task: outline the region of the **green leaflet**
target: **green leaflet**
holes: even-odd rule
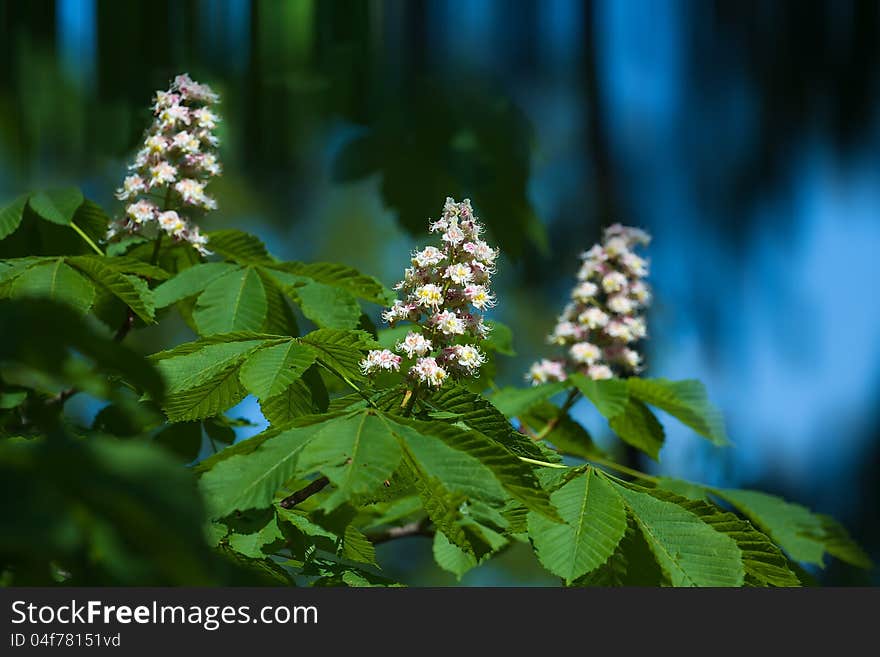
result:
[[[573,586],[594,587],[627,586],[669,586],[669,580],[658,564],[646,540],[634,519],[628,515],[625,533],[615,551],[603,565],[573,582]]]
[[[341,556],[354,562],[372,565],[377,565],[374,545],[367,538],[367,537],[352,525],[348,525],[345,529],[340,548]]]
[[[268,523],[254,533],[230,533],[227,538],[227,543],[231,549],[252,559],[263,559],[278,546],[282,546],[284,538],[279,528],[278,523],[273,515]]]
[[[433,553],[436,563],[443,569],[453,574],[460,580],[463,575],[478,565],[477,559],[471,554],[463,550],[449,541],[443,533],[439,531],[435,533],[432,548]]]
[[[270,333],[293,336],[300,335],[297,321],[290,307],[288,300],[277,280],[271,275],[267,269],[259,268],[258,271],[265,290],[267,302],[267,313],[265,330]]]
[[[539,460],[558,461],[558,456],[538,443],[515,430],[501,412],[489,401],[480,395],[469,391],[457,385],[445,386],[424,400],[424,405],[435,410],[430,416],[436,419],[455,419],[459,424],[463,424],[483,434],[518,456]],[[440,413],[450,414],[445,416]]]
[[[609,419],[609,424],[612,429],[622,440],[639,449],[655,460],[659,460],[659,452],[665,442],[665,434],[662,426],[650,409],[637,399],[629,399],[623,412]]]
[[[522,388],[505,387],[491,396],[491,401],[501,413],[508,417],[514,417],[526,412],[536,405],[565,390],[568,386],[563,382],[554,382]]]
[[[286,262],[273,265],[274,269],[299,276],[304,276],[316,282],[343,289],[359,298],[381,305],[388,305],[396,298],[396,294],[389,290],[373,277],[362,274],[355,269],[341,264],[321,262],[311,263]]]
[[[322,503],[322,508],[331,511],[354,496],[368,493],[382,486],[384,481],[390,478],[400,462],[401,454],[399,443],[388,430],[387,424],[377,415],[370,411],[364,411],[339,418],[329,423],[323,423],[323,429],[313,435],[309,443],[302,451],[297,468],[299,475],[305,475],[320,470],[336,487]]]
[[[667,412],[717,445],[722,446],[729,443],[727,437],[721,412],[710,403],[702,383],[695,380],[671,381],[664,379],[643,379],[634,377],[627,380],[627,387],[631,396]]]
[[[465,552],[473,555],[478,559],[494,551],[499,544],[500,535],[477,522],[467,522],[469,509],[466,495],[451,489],[440,478],[430,475],[410,450],[408,443],[403,443],[404,460],[410,470],[414,487],[421,499],[425,511],[438,530],[444,533],[449,541]]]
[[[395,417],[388,417],[389,423],[397,425],[393,430],[405,439],[413,455],[430,474],[441,479],[454,490],[491,503],[505,497],[504,491],[531,509],[553,520],[560,519],[531,468],[502,446],[476,431],[469,431],[441,422],[424,422]],[[485,470],[492,474],[487,476]]]
[[[286,293],[293,298],[300,307],[304,315],[320,327],[343,329],[351,329],[358,326],[361,314],[361,309],[355,297],[347,289],[327,285],[306,279],[303,284],[285,288]]]
[[[732,538],[715,530],[692,512],[672,502],[659,499],[651,495],[649,491],[611,481],[612,485],[624,502],[637,524],[656,559],[673,586],[739,586],[743,584],[745,573],[740,549]]]
[[[318,329],[300,338],[300,342],[315,349],[321,362],[334,370],[339,374],[355,381],[364,379],[360,369],[360,363],[366,350],[376,348],[377,344],[368,333],[361,331],[344,331],[336,329]]]
[[[154,322],[156,308],[153,293],[142,279],[132,275],[126,274],[121,271],[128,264],[130,269],[140,269],[136,267],[131,267],[130,263],[123,263],[115,266],[111,264],[114,259],[91,256],[83,256],[67,259],[72,265],[89,276],[96,283],[118,298],[135,312],[141,320],[148,324]]]
[[[861,567],[870,567],[870,560],[861,548],[855,544],[843,528],[830,518],[812,513],[803,506],[788,502],[778,497],[757,491],[722,489],[711,489],[713,493],[730,503],[759,528],[773,538],[794,560],[824,566],[824,555],[826,551],[843,560]]]
[[[312,348],[291,341],[262,349],[248,359],[241,369],[240,380],[248,391],[262,401],[280,394],[296,381],[315,360],[317,355]]]
[[[239,366],[245,355],[265,344],[262,340],[253,339],[244,341],[209,344],[189,354],[159,360],[157,366],[167,383],[169,392],[175,392],[190,389],[212,379],[219,373],[224,372],[231,366]]]
[[[432,550],[436,563],[443,569],[453,574],[460,580],[463,575],[478,565],[478,561],[474,555],[463,550],[451,542],[441,531],[436,531],[432,546]]]
[[[201,335],[207,335],[237,331],[259,331],[264,327],[267,311],[267,298],[261,279],[254,267],[244,267],[224,274],[212,280],[199,297],[193,317]]]
[[[161,284],[154,290],[156,307],[161,308],[165,307],[189,297],[199,294],[214,280],[225,274],[238,269],[234,264],[220,262],[213,262],[209,263],[201,263],[183,270],[171,279]]]
[[[748,522],[707,502],[686,499],[657,490],[652,490],[651,494],[658,498],[672,501],[699,516],[701,520],[716,530],[732,538],[741,550],[746,585],[761,586],[794,587],[800,586],[800,581],[797,576],[791,569],[788,560],[778,547],[765,535],[757,530]]]
[[[217,334],[155,354],[150,358],[158,364],[173,393],[164,409],[172,421],[199,419],[215,415],[239,402],[250,392],[259,398],[265,415],[275,424],[284,424],[295,417],[325,410],[328,404],[326,388],[312,366],[316,360],[329,365],[338,373],[355,375],[365,347],[371,344],[366,333],[326,330],[314,331],[301,339],[246,331]]]
[[[576,476],[552,493],[551,500],[565,523],[555,523],[533,512],[528,515],[529,534],[540,562],[551,572],[563,578],[567,584],[604,564],[614,552],[626,529],[627,519],[623,501],[605,478],[589,467],[585,472]]]
[[[249,440],[258,442],[257,447],[251,451],[245,451],[218,461],[199,478],[199,486],[205,498],[209,513],[212,518],[224,517],[236,511],[271,507],[275,493],[295,474],[299,454],[311,438],[332,423],[332,419],[324,422],[293,427],[264,439],[257,436]]]
[[[158,360],[157,365],[167,384],[170,393],[164,408],[170,420],[175,421],[199,419],[216,415],[239,402],[245,397],[246,391],[238,380],[238,370],[246,355],[263,346],[264,342],[260,340],[210,344],[189,354]]]
[[[70,224],[77,209],[84,201],[82,194],[77,188],[61,188],[63,189],[52,190],[36,193],[30,196],[28,204],[37,215],[49,222],[65,226]]]
[[[302,379],[296,380],[280,393],[260,402],[261,410],[268,421],[274,426],[282,426],[299,417],[328,410],[325,402],[327,394],[319,375],[313,370],[307,370]],[[319,397],[320,393],[324,397]]]
[[[255,236],[236,229],[225,229],[207,233],[211,250],[216,253],[227,258],[243,264],[269,264],[274,262],[261,240]]]
[[[75,270],[64,263],[63,257],[28,268],[19,275],[12,284],[12,298],[31,297],[41,297],[64,303],[83,313],[89,310],[95,298],[95,291],[90,282]]]
[[[568,378],[598,410],[605,418],[610,419],[625,412],[629,396],[626,381],[618,379],[601,380],[595,381],[577,373],[572,375]]]
[[[29,195],[25,194],[18,197],[0,210],[0,240],[4,239],[15,231],[21,223],[25,206]]]

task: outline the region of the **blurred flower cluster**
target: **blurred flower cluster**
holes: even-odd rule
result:
[[[641,370],[642,356],[633,346],[646,335],[646,324],[642,312],[650,303],[651,292],[643,280],[648,274],[648,262],[633,251],[636,247],[650,243],[650,236],[642,230],[615,224],[605,230],[602,244],[597,244],[581,255],[582,263],[577,276],[578,282],[571,294],[571,301],[565,308],[547,341],[566,348],[566,357],[556,360],[543,359],[531,366],[526,378],[536,385],[550,381],[562,381],[572,372],[580,372],[595,380],[635,374]]]
[[[398,371],[404,358],[412,362],[407,374],[414,381],[437,389],[448,379],[477,375],[486,358],[478,344],[487,337],[490,328],[484,321],[482,312],[495,305],[495,298],[490,290],[490,282],[498,252],[481,239],[483,228],[475,215],[468,199],[458,203],[447,197],[440,220],[429,222],[430,233],[440,233],[439,245],[426,247],[412,254],[411,266],[405,270],[404,279],[394,287],[404,295],[381,315],[392,326],[401,321],[411,321],[415,326],[393,350],[372,350],[361,364],[364,374],[371,374],[381,370]]]
[[[219,141],[214,134],[219,118],[210,108],[220,99],[207,85],[196,83],[186,73],[176,76],[168,91],[157,91],[153,106],[154,120],[145,137],[144,143],[129,168],[131,172],[116,193],[118,199],[126,202],[125,215],[111,226],[107,238],[111,239],[120,234],[143,234],[151,237],[161,231],[177,240],[188,242],[202,254],[207,254],[207,238],[201,234],[194,220],[209,210],[217,209],[216,201],[204,192],[208,181],[222,172],[216,152]]]

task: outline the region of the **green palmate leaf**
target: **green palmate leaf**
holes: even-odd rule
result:
[[[529,515],[529,534],[539,559],[546,568],[569,583],[604,564],[613,553],[624,534],[628,522],[623,502],[608,481],[591,469],[571,479],[551,495],[551,499],[565,523],[555,523],[535,513]]]
[[[210,248],[213,252],[242,264],[270,264],[274,262],[263,243],[256,237],[245,232],[233,229],[208,232]]]
[[[24,209],[29,195],[22,195],[15,199],[11,203],[0,209],[0,241],[16,231],[22,220]]]
[[[244,445],[236,454],[214,462],[212,467],[200,476],[199,483],[212,518],[224,517],[234,512],[271,507],[275,493],[296,473],[298,456],[315,434],[327,429],[328,424],[332,425],[333,418],[323,422],[295,426],[280,432],[271,432],[268,437],[257,436],[234,446]],[[247,443],[253,441],[257,446],[250,450]]]
[[[358,326],[361,314],[360,306],[354,296],[345,289],[310,281],[298,286],[286,288],[286,292],[296,301],[305,316],[320,327],[344,329],[351,329]]]
[[[504,388],[492,395],[491,400],[498,410],[508,417],[514,417],[527,412],[534,406],[546,400],[567,388],[565,382],[553,382],[525,388],[516,388],[510,387]]]
[[[145,281],[135,276],[121,273],[117,265],[108,264],[112,259],[93,256],[82,256],[67,259],[72,265],[87,275],[97,284],[122,301],[142,320],[146,323],[153,323],[155,316],[155,302],[153,293],[149,288]]]
[[[292,274],[309,278],[316,282],[345,290],[357,297],[381,305],[388,305],[396,298],[396,294],[389,290],[373,277],[362,274],[355,269],[341,264],[320,262],[314,263],[284,262],[273,266],[273,268]]]
[[[50,222],[61,225],[70,225],[77,208],[83,203],[84,199],[80,191],[75,188],[65,188],[36,193],[30,196],[28,204],[37,215]]]
[[[504,491],[531,509],[555,521],[560,519],[531,468],[502,446],[476,431],[469,431],[441,422],[424,422],[389,416],[389,424],[398,425],[392,429],[407,441],[410,451],[428,473],[441,479],[454,490],[463,492],[475,499],[481,499],[490,503],[499,498],[488,486],[489,481],[496,481]]]
[[[95,290],[91,283],[74,269],[64,263],[64,258],[59,258],[28,268],[15,279],[12,285],[12,298],[31,297],[45,298],[64,303],[84,313],[91,307],[95,297]]]
[[[369,334],[363,331],[346,331],[335,329],[318,329],[300,338],[300,342],[313,348],[318,354],[318,360],[338,373],[352,380],[360,380],[364,378],[360,368],[360,362],[363,358],[364,352],[378,346]]]
[[[164,408],[171,421],[194,420],[216,415],[241,401],[248,394],[239,381],[238,370],[246,355],[263,346],[265,341],[252,340],[208,345],[190,354],[159,360],[157,364],[167,384],[170,393]]]
[[[183,270],[171,279],[158,286],[154,291],[156,307],[162,308],[184,299],[201,293],[212,281],[229,272],[240,269],[231,263],[213,262],[211,263],[201,263]]]
[[[703,384],[695,380],[671,381],[664,379],[642,379],[633,377],[626,381],[631,396],[667,412],[717,445],[724,445],[728,443],[721,412],[709,402]]]
[[[348,415],[323,424],[322,430],[315,434],[300,455],[297,471],[303,475],[318,471],[327,476],[336,488],[322,503],[322,509],[332,510],[356,495],[364,495],[382,487],[384,482],[390,478],[400,463],[401,453],[399,444],[383,419],[372,411],[368,410]]]
[[[193,317],[201,335],[207,335],[237,331],[258,331],[263,329],[267,313],[267,302],[265,290],[257,270],[252,267],[245,267],[227,273],[211,281],[199,297]]]
[[[248,391],[262,401],[281,394],[310,367],[316,358],[316,352],[310,348],[293,341],[279,344],[262,349],[249,358],[241,370],[240,377],[241,381]]]
[[[692,512],[675,503],[659,499],[646,490],[612,481],[612,485],[624,502],[635,520],[654,556],[673,586],[741,586],[745,575],[740,548],[732,538],[715,530]]]
[[[586,398],[590,400],[600,413],[609,420],[625,412],[629,395],[626,381],[617,379],[601,380],[593,380],[576,373],[571,375],[569,379],[581,392]]]
[[[764,534],[758,531],[748,522],[707,502],[686,499],[658,490],[650,491],[655,497],[673,502],[699,516],[701,520],[716,530],[732,538],[742,552],[742,558],[745,574],[745,584],[755,586],[800,587],[800,580],[790,567],[789,561],[777,546]]]
[[[812,563],[820,566],[824,565],[823,557],[827,551],[844,560],[857,565],[869,563],[861,549],[852,542],[841,527],[835,523],[829,525],[827,517],[814,514],[804,507],[765,493],[746,490],[714,489],[711,491],[730,503],[760,529],[766,533],[796,561]]]
[[[653,459],[658,460],[660,450],[665,442],[665,434],[662,426],[650,409],[637,399],[629,399],[624,412],[611,418],[609,424],[614,432],[624,441],[649,455]]]
[[[364,534],[350,524],[345,529],[341,547],[341,555],[345,558],[355,562],[372,565],[376,565],[376,560],[375,549],[373,545]]]

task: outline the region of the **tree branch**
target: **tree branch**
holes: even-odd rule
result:
[[[375,545],[402,538],[416,536],[433,537],[436,533],[434,529],[430,527],[430,520],[425,518],[417,521],[375,532],[370,532],[366,534],[367,539]]]
[[[314,480],[308,485],[285,498],[279,503],[282,508],[289,509],[299,504],[324,489],[331,482],[325,475]]]

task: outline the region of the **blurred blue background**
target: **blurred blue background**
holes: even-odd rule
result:
[[[114,213],[121,209],[111,195],[149,118],[149,96],[184,69],[222,92],[225,177],[213,185],[221,209],[205,228],[237,226],[261,236],[278,257],[347,262],[392,284],[446,195],[468,195],[504,250],[495,317],[515,327],[517,356],[498,366],[501,382],[518,384],[529,363],[546,349],[543,341],[566,297],[580,252],[599,239],[602,226],[616,220],[648,229],[655,237],[649,252],[655,297],[647,346],[650,376],[702,379],[726,416],[734,447],[720,451],[671,421],[660,464],[635,463],[653,471],[717,485],[763,488],[838,517],[878,562],[880,493],[880,305],[876,301],[880,242],[880,4],[873,2],[728,2],[652,0],[394,0],[212,0],[121,2],[90,0],[0,1],[0,197],[54,184],[76,184]],[[550,583],[526,552],[513,552],[494,566],[469,573],[465,584]],[[449,582],[419,557],[425,545],[393,545],[409,578],[426,583]],[[831,564],[819,578],[834,584],[880,583],[878,576]],[[139,337],[144,351],[189,337],[181,323],[172,335],[149,329]],[[606,429],[587,407],[574,412],[601,439]],[[236,412],[259,420],[257,404],[247,401]]]

